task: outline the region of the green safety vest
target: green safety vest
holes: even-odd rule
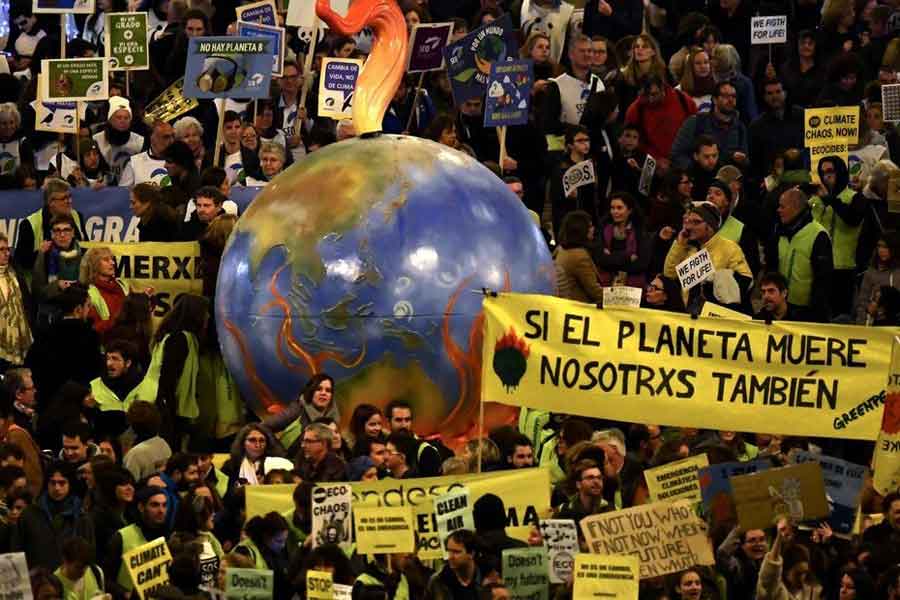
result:
[[[101,320],[107,320],[110,318],[110,314],[108,306],[99,289],[92,283],[88,288],[88,293],[91,303]],[[128,295],[129,291],[127,286],[121,281],[115,278],[115,281],[126,296]]]
[[[123,555],[129,551],[139,546],[148,543],[138,525],[132,524],[117,531],[122,536],[122,551]],[[117,583],[127,590],[132,590],[134,586],[132,579],[127,570],[125,562],[123,557],[117,577]]]
[[[105,383],[102,379],[98,377],[90,382],[90,386],[98,407],[101,412],[112,411],[117,411],[126,412],[133,402],[139,400],[155,403],[157,394],[158,382],[148,381],[146,377],[127,396],[123,402]]]
[[[291,448],[295,442],[299,439],[303,432],[304,427],[299,416],[285,428],[281,433],[279,439],[285,449]]]
[[[832,243],[834,268],[842,270],[853,269],[857,268],[856,259],[856,254],[862,223],[856,226],[850,226],[834,212],[833,207],[825,205],[819,197],[815,196],[809,200],[814,220],[822,225],[828,233]],[[854,196],[855,192],[848,187],[838,195],[838,199],[845,204],[850,204]]]
[[[196,419],[199,415],[199,409],[197,399],[197,376],[199,368],[199,343],[195,335],[186,331],[181,331],[188,343],[188,355],[185,361],[183,369],[176,388],[177,408],[176,412],[179,417],[190,419]],[[171,334],[167,334],[153,349],[151,361],[145,381],[149,378],[158,386],[162,363],[165,344]]]
[[[104,593],[104,586],[102,580],[103,576],[102,571],[94,565],[89,565],[84,574],[81,580],[83,583],[80,590],[76,592],[76,587],[79,582],[68,579],[62,572],[62,567],[60,567],[53,573],[61,582],[63,589],[63,600],[78,600],[91,599]],[[100,575],[102,581],[98,582],[94,573],[95,568]]]
[[[294,524],[293,518],[294,514],[294,509],[293,509],[280,513],[284,517],[288,524],[289,538],[290,543],[294,544],[299,548],[307,539],[308,535]]]
[[[540,433],[549,422],[551,414],[547,411],[542,411],[526,408],[520,409],[518,429],[522,434],[529,438],[534,448],[537,448],[543,437]]]
[[[795,234],[789,242],[786,236],[781,236],[778,241],[779,263],[779,271],[788,281],[789,294],[788,299],[791,304],[804,307],[810,305],[813,279],[813,272],[811,262],[811,256],[815,240],[820,233],[825,231],[824,227],[816,221],[812,221]]]
[[[549,469],[551,485],[555,485],[564,480],[566,476],[560,465],[556,452],[557,442],[559,436],[557,432],[551,432],[547,430],[542,430],[542,437],[538,446],[538,463],[540,467]]]
[[[717,234],[720,237],[734,242],[739,244],[743,231],[744,223],[732,216],[729,216],[719,230]]]
[[[224,557],[225,553],[220,543],[213,533],[209,531],[199,531],[198,536],[201,542],[205,540],[209,542],[216,556],[220,559]]]
[[[409,585],[405,575],[401,574],[400,580],[394,596],[391,600],[409,600]],[[384,588],[384,583],[372,575],[367,573],[361,573],[354,582],[367,586],[379,587]]]
[[[234,549],[241,548],[246,549],[254,563],[253,569],[268,570],[269,567],[256,544],[249,538],[246,538],[237,545]]]
[[[229,481],[229,477],[225,474],[219,469],[215,467],[213,467],[217,479],[216,484],[216,490],[220,497],[224,498],[228,490]]]

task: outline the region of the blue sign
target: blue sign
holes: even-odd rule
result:
[[[184,97],[189,98],[203,98],[207,99],[224,98],[268,98],[272,75],[273,42],[270,38],[256,37],[194,37],[189,40],[188,54],[184,84]]]
[[[271,26],[277,26],[277,18],[274,3],[264,1],[256,3],[243,7],[240,6],[236,8],[236,14],[239,21],[251,22]]]
[[[243,37],[247,37],[268,38],[272,40],[272,44],[273,62],[272,66],[273,74],[280,77],[283,73],[284,49],[284,41],[285,29],[277,27],[272,27],[264,25],[239,21],[237,35]]]
[[[517,45],[510,17],[508,13],[502,17],[477,29],[465,37],[447,46],[444,52],[455,104],[459,105],[470,99],[481,97],[487,88],[491,66],[494,62],[504,62],[517,56]]]
[[[127,187],[109,187],[98,190],[86,188],[72,188],[73,208],[82,214],[87,237],[91,241],[117,243],[138,241],[138,218],[133,215],[130,208],[130,193]],[[42,192],[38,191],[0,191],[0,232],[5,233],[10,241],[10,245],[14,246],[19,224],[31,214],[41,208],[43,201]],[[261,189],[257,187],[233,187],[228,198],[238,204],[239,213],[243,213]]]
[[[837,533],[851,533],[854,524],[860,495],[862,491],[867,471],[867,467],[835,458],[803,451],[799,451],[793,460],[797,465],[807,462],[818,462],[821,466],[824,479],[826,495],[831,513],[827,520],[833,531]]]
[[[491,65],[491,71],[488,83],[484,114],[484,126],[489,127],[523,125],[528,122],[532,88],[534,81],[532,60],[513,60],[504,62],[496,62]]]

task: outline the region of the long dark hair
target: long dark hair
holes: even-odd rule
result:
[[[563,248],[568,249],[583,247],[587,247],[590,245],[589,232],[592,222],[590,215],[586,211],[580,210],[576,210],[568,213],[564,216],[560,228],[559,243]]]
[[[353,411],[350,421],[350,430],[356,442],[366,437],[365,426],[369,419],[376,414],[381,415],[381,410],[370,404],[364,403],[356,406]]]
[[[248,537],[260,548],[264,547],[266,537],[270,538],[282,531],[289,530],[289,525],[286,519],[277,512],[273,511],[263,516],[254,516],[245,524],[244,529]]]
[[[205,329],[209,316],[210,303],[208,298],[195,294],[184,294],[177,299],[171,311],[164,318],[158,329],[154,338],[154,345],[158,343],[168,334],[180,331],[190,332],[200,337]]]

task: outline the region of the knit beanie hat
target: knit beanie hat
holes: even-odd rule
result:
[[[715,178],[709,185],[709,189],[715,188],[720,190],[725,196],[730,204],[733,200],[732,192],[729,186],[723,182]]]
[[[109,98],[109,104],[108,119],[111,119],[118,110],[126,110],[132,117],[132,112],[129,101],[125,98],[118,96],[113,96]]]
[[[696,214],[702,218],[714,231],[718,231],[721,225],[721,220],[718,208],[710,202],[699,202],[691,205],[688,212]]]
[[[347,474],[349,481],[360,481],[365,473],[370,469],[376,466],[373,460],[368,456],[359,456],[350,461],[347,466]]]

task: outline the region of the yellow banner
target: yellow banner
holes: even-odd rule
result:
[[[650,469],[645,470],[645,477],[651,501],[672,501],[683,499],[693,502],[700,502],[702,498],[699,476],[699,470],[709,465],[706,453]]]
[[[134,585],[134,589],[142,600],[146,600],[153,591],[169,582],[168,567],[172,560],[165,539],[160,537],[123,554],[123,560]]]
[[[410,553],[415,552],[415,531],[411,506],[388,507],[384,506],[356,506],[353,511],[356,539],[357,553],[362,554],[379,554]]]
[[[484,400],[543,410],[641,423],[780,434],[874,440],[880,424],[892,339],[899,329],[783,322],[737,321],[714,318],[692,319],[689,315],[644,309],[598,309],[593,305],[541,295],[503,293],[484,299],[485,329],[483,352],[482,392]]]
[[[892,349],[892,356],[886,397],[881,426],[878,435],[876,449],[874,455],[874,465],[873,484],[875,489],[879,494],[884,495],[897,490],[900,485],[900,338],[894,338]]]
[[[638,560],[635,556],[601,555],[578,553],[575,558],[573,600],[637,600],[639,591],[639,569]]]
[[[185,293],[202,294],[202,280],[200,272],[200,251],[198,242],[164,242],[124,243],[85,242],[80,244],[86,249],[94,247],[108,247],[116,258],[116,276],[126,284],[134,292],[142,291],[148,288],[154,288],[154,323],[157,324],[171,309],[177,297]]]
[[[752,317],[734,310],[721,306],[709,301],[706,301],[701,309],[700,316],[709,317],[728,318],[743,321],[752,320]]]
[[[352,482],[354,511],[360,506],[412,506],[414,516],[417,553],[422,560],[441,558],[441,547],[433,507],[434,498],[463,487],[470,489],[472,503],[485,494],[493,493],[503,499],[507,510],[507,531],[511,536],[526,540],[532,527],[538,525],[540,518],[547,518],[550,513],[550,488],[549,475],[547,469],[534,468],[491,473],[460,475],[402,480],[387,479],[375,482]],[[246,486],[246,507],[247,519],[273,511],[282,513],[294,510],[292,495],[295,484]]]

